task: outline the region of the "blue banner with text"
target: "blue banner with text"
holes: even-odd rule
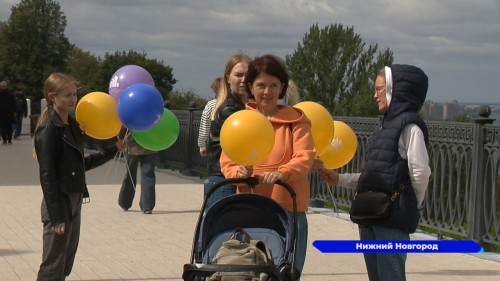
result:
[[[398,252],[417,253],[479,253],[484,251],[479,244],[472,240],[412,240],[414,241],[398,240],[316,240],[311,244],[322,253],[394,253]]]

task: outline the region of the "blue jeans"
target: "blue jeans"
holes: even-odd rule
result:
[[[371,281],[383,281],[387,280],[396,281],[406,281],[405,265],[407,254],[405,253],[364,253],[364,257],[369,279]],[[410,240],[409,234],[396,229],[373,225],[369,226],[365,226],[359,225],[360,240]]]
[[[15,138],[17,138],[21,135],[22,129],[22,125],[23,119],[24,117],[22,112],[17,112],[17,116],[15,121],[16,122],[12,123],[12,130]]]
[[[156,180],[155,173],[155,167],[157,159],[157,154],[141,155],[126,155],[127,159],[127,164],[129,168],[126,173],[123,180],[119,195],[118,202],[121,207],[128,210],[132,205],[135,194],[135,189],[137,182],[137,172],[139,161],[141,164],[141,195],[139,204],[142,211],[149,210],[153,210],[155,206],[155,184]]]
[[[225,185],[220,187],[214,192],[213,192],[209,198],[206,198],[208,191],[217,183],[223,180],[225,180],[224,176],[218,175],[210,175],[207,179],[204,184],[204,197],[206,200],[205,210],[207,210],[216,202],[225,197],[232,195],[236,193],[236,186],[232,184]]]
[[[297,241],[297,245],[295,259],[295,267],[297,271],[301,273],[303,269],[305,262],[307,248],[308,232],[308,224],[307,217],[305,212],[298,212],[297,214],[298,232],[296,237]],[[300,278],[296,278],[296,280],[300,280]]]

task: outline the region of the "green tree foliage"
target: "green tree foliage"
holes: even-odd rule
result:
[[[464,123],[472,122],[471,117],[467,112],[461,112],[456,115],[455,116],[453,119],[454,122],[466,122]]]
[[[373,101],[374,81],[377,70],[384,66],[392,64],[394,54],[388,49],[377,53],[378,44],[366,46],[359,35],[354,33],[353,27],[345,27],[340,24],[330,25],[320,29],[316,23],[304,36],[302,44],[299,43],[294,53],[286,56],[286,61],[291,73],[291,77],[299,88],[302,100],[321,102],[327,109],[335,115],[344,116],[375,116],[379,113]]]
[[[42,91],[44,81],[49,74],[55,71],[68,72],[80,82],[79,96],[96,91],[109,92],[109,84],[112,74],[122,66],[133,64],[144,67],[153,77],[156,87],[166,101],[177,81],[173,75],[173,68],[155,59],[148,59],[146,52],[140,53],[132,50],[128,51],[118,51],[114,53],[106,53],[104,58],[97,57],[89,52],[70,44],[64,33],[66,26],[66,17],[55,0],[22,0],[19,4],[11,8],[11,14],[8,21],[0,23],[0,79],[5,79],[9,81],[12,88],[21,89],[29,97],[37,101],[44,97]],[[179,104],[179,108],[186,108],[190,100],[202,104],[203,100],[191,91],[186,92],[178,91],[175,95],[173,104]],[[188,103],[176,102],[187,99]]]
[[[7,22],[0,25],[0,42],[3,50],[0,58],[3,64],[2,73],[13,85],[21,86],[26,95],[39,100],[42,96],[43,83],[47,75],[54,71],[64,71],[66,67],[66,60],[71,49],[71,45],[64,33],[67,24],[65,15],[60,9],[60,5],[54,0],[23,0],[18,4],[12,7],[10,17]]]
[[[67,70],[69,74],[79,81],[80,85],[78,93],[81,96],[91,92],[99,91],[104,92],[108,92],[108,90],[103,91],[97,83],[99,76],[100,69],[101,65],[101,59],[95,56],[89,52],[83,50],[75,46],[69,54],[68,61],[67,66],[68,64]]]
[[[202,98],[194,92],[190,90],[184,91],[175,90],[170,94],[168,99],[169,109],[174,110],[186,110],[194,103],[196,109],[203,109],[204,105],[207,103],[207,99]]]
[[[126,65],[137,65],[146,69],[152,76],[154,80],[156,89],[160,92],[165,100],[167,100],[169,95],[173,88],[173,86],[177,81],[173,76],[173,69],[169,66],[165,66],[163,62],[155,59],[146,59],[147,54],[145,52],[141,53],[131,50],[127,52],[123,51],[112,54],[107,53],[102,62],[99,76],[96,81],[99,91],[108,92],[109,86],[109,81],[114,72],[115,72],[120,68]]]

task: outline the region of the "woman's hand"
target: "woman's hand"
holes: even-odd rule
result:
[[[283,175],[278,171],[273,171],[271,172],[265,172],[260,176],[259,181],[264,184],[269,184],[274,183],[279,180],[283,180]]]
[[[319,171],[321,180],[326,183],[337,187],[339,179],[339,175],[335,170],[325,169],[327,168],[323,168]]]
[[[253,172],[253,166],[240,166],[238,169],[236,178],[247,178],[251,176]]]
[[[324,164],[322,160],[318,158],[314,158],[313,164],[311,170],[312,171],[318,171],[318,172],[322,170],[324,168]]]
[[[117,142],[115,144],[118,150],[118,152],[122,152],[122,151],[126,150],[127,146],[127,142],[125,138],[123,139],[118,138]]]
[[[61,224],[57,224],[53,226],[52,225],[52,230],[55,234],[59,235],[63,235],[65,232],[65,223],[59,223]]]

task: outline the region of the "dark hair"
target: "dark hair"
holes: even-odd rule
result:
[[[256,78],[259,74],[264,73],[275,77],[279,79],[282,84],[283,82],[283,88],[279,96],[280,100],[285,96],[289,79],[289,75],[287,69],[283,60],[276,56],[267,54],[260,57],[256,57],[250,64],[247,72],[245,78],[245,86],[249,94],[253,97],[250,90],[252,85]]]

